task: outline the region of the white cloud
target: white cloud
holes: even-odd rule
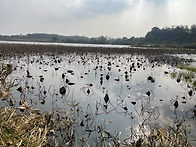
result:
[[[105,0],[84,0],[78,1],[76,0],[71,3],[66,4],[65,11],[74,17],[81,18],[95,17],[99,15],[110,15],[115,13],[119,13],[129,8],[129,1],[127,0],[109,0],[111,1]]]
[[[129,8],[128,1],[126,0],[109,0],[111,1],[105,0],[86,0],[85,3],[85,10],[94,14],[108,14],[117,13],[122,11],[128,8]]]
[[[112,37],[121,37],[125,36],[129,37],[134,36],[143,36],[154,26],[162,27],[174,25],[191,25],[196,23],[196,8],[195,10],[196,0],[55,0],[5,0],[0,0],[0,34],[13,34],[41,32],[50,33],[56,33],[64,35],[78,35],[95,36],[106,35]]]

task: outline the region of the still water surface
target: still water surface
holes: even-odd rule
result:
[[[152,62],[149,58],[143,55],[119,54],[103,54],[95,53],[75,54],[49,54],[41,55],[37,54],[9,57],[0,60],[3,62],[11,63],[15,68],[14,72],[8,78],[15,81],[19,85],[12,90],[12,95],[16,108],[21,100],[27,101],[33,107],[41,109],[41,111],[62,110],[66,110],[70,108],[69,106],[75,103],[80,111],[79,116],[79,121],[83,121],[84,125],[77,128],[79,136],[91,140],[93,145],[93,135],[87,138],[86,130],[95,130],[95,125],[100,125],[106,130],[114,134],[117,132],[122,132],[121,135],[122,140],[130,137],[132,131],[139,131],[136,129],[141,122],[164,127],[167,123],[176,124],[183,119],[190,133],[190,139],[194,139],[196,135],[195,117],[192,112],[196,104],[196,96],[193,88],[190,83],[182,80],[178,82],[169,75],[174,72],[183,71],[168,64],[160,63],[157,61]],[[17,90],[18,87],[22,87],[25,89],[22,93]],[[179,106],[174,109],[174,103],[178,101]],[[185,58],[185,55],[175,55],[179,58]],[[194,61],[196,55],[189,56]],[[193,95],[189,95],[189,91],[193,91]],[[6,105],[4,101],[0,105]],[[189,63],[195,65],[195,62]]]

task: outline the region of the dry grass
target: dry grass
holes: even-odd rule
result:
[[[144,137],[142,145],[149,146],[182,146],[187,147],[185,146],[190,146],[189,142],[188,144],[188,137],[186,127],[187,126],[183,124],[183,120],[181,120],[176,126],[172,126],[168,124],[164,127],[163,128],[155,126],[152,126],[149,131],[150,131],[150,135],[146,135],[146,137]]]
[[[48,141],[47,140],[48,127],[45,120],[39,112],[40,111],[32,110],[28,110],[28,113],[24,114],[23,112],[20,112],[15,109],[11,107],[9,108],[1,109],[0,112],[0,145],[7,146],[42,146],[47,145]]]
[[[14,108],[11,106],[3,108],[4,109],[0,108],[0,145],[3,146],[43,146],[47,144],[48,143],[47,139],[47,135],[49,128],[49,124],[46,123],[45,119],[39,111],[38,109],[31,109],[26,102],[23,102],[22,106],[17,108]],[[11,88],[15,86],[14,81],[9,81],[7,78],[12,71],[13,71],[12,66],[12,65],[4,63],[0,65],[0,96],[1,100],[5,100],[11,102],[10,93]]]
[[[32,109],[27,109],[22,112],[15,108],[8,108],[0,109],[0,145],[3,146],[49,146],[53,146],[55,141],[55,131],[59,128],[63,129],[63,132],[61,132],[61,136],[62,134],[64,139],[54,145],[58,146],[63,146],[63,141],[68,146],[75,146],[77,143],[77,138],[74,133],[74,122],[71,118],[67,117],[66,119],[61,120],[55,120],[52,113],[48,113],[42,114],[38,110]],[[142,132],[144,128],[143,123],[139,128],[142,133],[140,135],[136,135],[137,139],[130,141],[127,143],[120,141],[120,133],[114,135],[109,132],[104,130],[101,126],[97,126],[97,138],[99,138],[99,142],[97,142],[97,146],[112,146],[116,147],[125,146],[133,147],[138,146],[148,146],[146,147],[155,146],[192,146],[188,142],[188,136],[187,132],[186,125],[183,124],[183,119],[174,126],[167,125],[163,128],[154,126],[149,127],[148,133]],[[87,146],[89,146],[87,142],[81,138],[78,140],[82,142]]]

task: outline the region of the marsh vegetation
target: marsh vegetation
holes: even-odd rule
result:
[[[195,144],[196,131],[195,120],[196,118],[195,71],[186,71],[182,66],[196,63],[195,50],[161,50],[134,48],[111,48],[67,47],[52,45],[36,45],[0,44],[1,64],[1,104],[0,117],[1,145],[34,146],[190,146]],[[188,59],[182,57],[186,52],[192,57]],[[174,56],[178,53],[181,57]]]

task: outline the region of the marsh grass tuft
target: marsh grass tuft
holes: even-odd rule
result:
[[[181,64],[176,66],[178,67],[176,68],[185,69],[192,72],[196,72],[196,68],[194,67],[193,67],[187,65]]]
[[[192,82],[195,77],[195,74],[192,72],[185,72],[187,73],[183,72],[181,72],[178,74],[178,78],[183,79],[187,82]]]
[[[171,76],[173,79],[177,77],[178,73],[177,72],[173,72],[172,71]]]
[[[171,75],[171,78],[176,79],[177,79],[178,84],[181,80],[182,80],[186,82],[190,82],[188,83],[192,84],[193,87],[196,91],[196,82],[195,77],[196,77],[194,72],[189,72],[191,71],[187,72],[173,72],[169,75]]]
[[[196,79],[193,83],[193,85],[195,88],[196,90]]]

